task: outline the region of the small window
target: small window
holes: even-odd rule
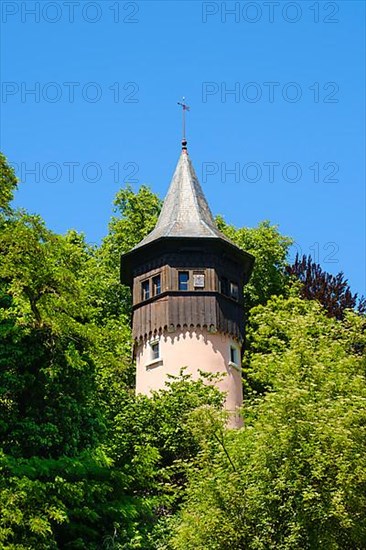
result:
[[[204,272],[194,272],[193,275],[193,285],[195,289],[203,289],[205,286],[205,276]]]
[[[234,283],[235,282],[230,282],[230,295],[234,300],[238,300],[239,296],[239,293],[238,284]]]
[[[154,342],[150,344],[151,350],[151,360],[153,361],[159,359],[160,355],[159,342]]]
[[[229,296],[229,289],[228,280],[224,277],[222,277],[220,282],[221,284],[221,293],[227,296],[228,294]]]
[[[153,277],[152,281],[153,287],[153,295],[155,296],[160,294],[161,292],[161,279],[160,275]]]
[[[178,275],[178,286],[179,290],[186,291],[188,290],[189,276],[189,272],[185,271],[180,271]]]
[[[234,346],[230,346],[230,362],[237,365],[239,364],[239,358],[238,349]]]
[[[144,281],[143,281],[141,285],[141,296],[142,300],[146,300],[150,298],[150,281],[148,280]]]

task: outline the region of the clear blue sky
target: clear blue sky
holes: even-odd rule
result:
[[[144,182],[163,198],[180,152],[181,114],[176,103],[184,94],[192,110],[187,115],[189,151],[214,214],[219,213],[236,226],[254,226],[266,218],[278,225],[282,232],[294,238],[301,253],[312,253],[324,268],[332,272],[344,271],[354,291],[365,294],[365,195],[364,60],[365,6],[364,2],[257,2],[171,2],[141,1],[18,2],[2,0],[2,126],[1,147],[24,181],[16,197],[16,204],[43,216],[50,228],[61,233],[73,228],[84,232],[90,242],[98,242],[105,235],[115,193],[131,177],[135,189]],[[33,168],[37,174],[26,173]]]

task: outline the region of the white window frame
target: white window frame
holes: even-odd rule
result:
[[[141,282],[141,301],[146,301],[150,299],[151,297],[151,287],[150,280],[149,278],[142,281]],[[146,297],[146,292],[144,288],[144,285],[147,285],[147,291],[148,297]]]
[[[233,367],[239,370],[241,370],[240,356],[240,351],[237,345],[231,343],[229,347],[229,366]],[[235,361],[232,361],[232,353],[234,350],[235,357]]]
[[[150,349],[151,361],[156,361],[160,359],[160,344],[159,340],[155,340],[151,342],[149,342]],[[158,353],[156,357],[155,355],[155,349],[154,349],[157,345],[157,351]]]
[[[154,297],[160,295],[162,292],[162,282],[161,273],[158,273],[152,277],[152,296]],[[157,280],[158,279],[159,280],[159,284],[158,285],[153,282]],[[157,288],[159,288],[159,292],[156,292]]]
[[[155,339],[148,342],[148,352],[150,356],[150,357],[146,365],[145,364],[146,368],[151,368],[157,366],[162,363],[161,348],[161,343],[159,338],[155,338]],[[153,347],[158,344],[158,350],[159,354],[158,357],[154,357],[154,352]]]
[[[190,271],[188,270],[184,270],[182,269],[178,270],[178,290],[182,292],[186,292],[190,290]],[[181,288],[181,284],[180,277],[181,274],[187,274],[187,281],[182,282],[182,284],[186,284],[187,285],[185,289]]]

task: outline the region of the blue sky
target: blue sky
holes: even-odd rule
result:
[[[365,4],[361,2],[201,2],[139,1],[18,2],[2,0],[2,117],[1,148],[23,178],[15,204],[42,215],[51,229],[61,233],[73,228],[85,233],[89,242],[99,242],[106,233],[115,192],[131,178],[135,189],[143,182],[164,197],[180,152],[181,116],[177,103],[184,94],[191,109],[187,116],[188,149],[213,212],[238,226],[254,226],[266,218],[279,226],[281,232],[294,238],[299,252],[313,255],[325,269],[334,273],[343,269],[354,291],[365,294],[365,184],[364,72]]]

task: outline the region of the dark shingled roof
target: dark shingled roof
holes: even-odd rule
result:
[[[211,212],[187,152],[183,150],[180,157],[155,228],[139,243],[132,249],[135,250],[161,238],[166,237],[170,237],[217,238],[233,244],[225,235],[220,232],[216,226]]]

